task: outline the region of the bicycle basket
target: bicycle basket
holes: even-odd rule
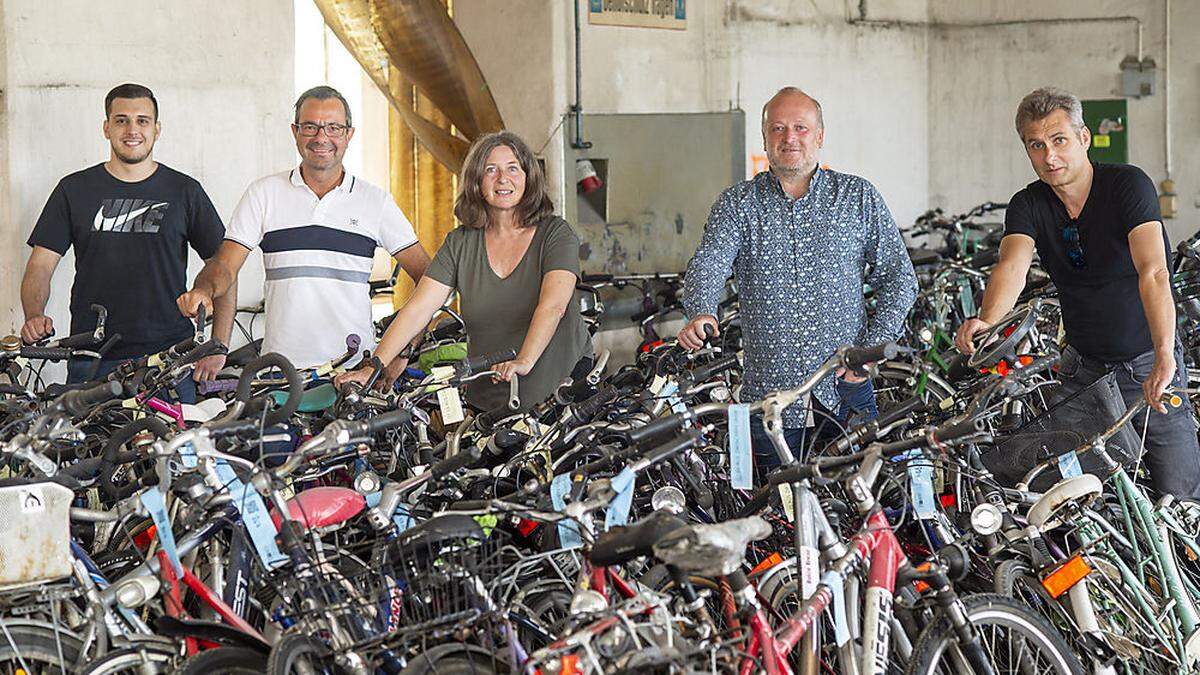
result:
[[[75,495],[70,489],[54,483],[28,483],[21,481],[17,484],[0,487],[0,522],[4,523],[0,540],[0,589],[47,581],[69,576],[72,570],[70,547],[69,507]]]

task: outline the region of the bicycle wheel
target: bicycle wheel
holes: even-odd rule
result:
[[[0,672],[36,675],[72,672],[72,667],[79,658],[82,644],[74,634],[45,625],[15,621],[0,622]]]
[[[489,654],[480,649],[465,645],[447,644],[432,648],[409,659],[407,666],[401,671],[400,675],[490,675],[507,670],[497,667],[497,661]]]
[[[266,673],[273,675],[289,675],[293,674],[310,675],[322,674],[339,675],[349,672],[336,664],[334,655],[327,645],[316,639],[300,633],[292,633],[282,637],[272,648],[266,666]]]
[[[187,659],[175,673],[175,675],[255,675],[263,672],[267,665],[267,657],[262,652],[246,647],[225,646],[202,651]]]
[[[1058,675],[1084,675],[1083,667],[1060,634],[1042,618],[1012,599],[992,594],[981,594],[962,598],[968,620],[973,626],[996,675],[1007,673],[1054,673]],[[914,647],[913,657],[907,672],[912,675],[930,675],[934,673],[970,672],[948,618],[943,615],[923,632]]]
[[[80,675],[113,675],[125,673],[132,675],[142,675],[146,673],[170,673],[172,665],[179,656],[179,650],[157,645],[142,645],[137,647],[124,648],[110,652],[101,658],[90,662],[84,669],[80,671]]]

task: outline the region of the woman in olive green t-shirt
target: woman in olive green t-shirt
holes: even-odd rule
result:
[[[386,331],[375,353],[382,363],[389,363],[428,323],[433,315],[457,289],[471,356],[516,349],[518,358],[495,366],[503,382],[518,374],[520,397],[524,408],[543,401],[583,358],[592,356],[590,337],[572,300],[579,272],[579,238],[565,221],[554,216],[542,171],[526,144],[511,131],[486,135],[475,142],[465,159],[454,213],[462,225],[450,232],[411,296]],[[507,400],[507,385],[477,381],[468,386],[468,401],[485,411],[497,408]],[[339,376],[336,382],[367,381],[369,370],[361,369]]]

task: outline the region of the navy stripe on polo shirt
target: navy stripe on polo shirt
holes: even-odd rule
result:
[[[264,253],[304,250],[319,250],[343,253],[369,258],[373,258],[377,243],[375,239],[360,234],[318,225],[309,225],[265,232],[259,245]]]

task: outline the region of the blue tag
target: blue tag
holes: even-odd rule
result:
[[[607,509],[606,518],[606,530],[618,526],[623,526],[627,524],[635,485],[636,474],[631,468],[627,467],[611,480],[611,486],[617,493]]]
[[[750,428],[750,404],[733,404],[728,407],[728,436],[730,463],[730,474],[731,484],[734,489],[751,489],[753,485],[753,465]]]
[[[565,519],[557,524],[561,547],[565,549],[577,548],[583,545],[579,530],[579,524],[573,520]],[[565,496],[570,491],[571,479],[569,474],[561,474],[554,477],[551,484],[551,493],[552,503],[555,509],[561,512],[565,507]]]
[[[218,462],[215,468],[220,480],[227,485],[234,505],[242,515],[242,521],[263,564],[269,569],[287,561],[287,557],[280,552],[275,541],[276,529],[262,498],[252,487],[244,484],[238,479],[231,468],[223,462]]]
[[[821,581],[823,585],[829,588],[833,597],[833,618],[835,630],[835,642],[839,647],[844,645],[850,640],[850,634],[848,626],[845,599],[844,584],[834,572],[826,572]]]
[[[932,481],[933,473],[933,465],[925,458],[911,460],[907,466],[907,472],[910,482],[910,494],[914,510],[918,518],[923,519],[934,517],[937,510]]]
[[[178,451],[181,463],[187,468],[194,468],[198,466],[198,461],[195,450],[191,444],[187,444],[180,447]]]
[[[686,404],[681,399],[678,395],[673,394],[668,397],[668,402],[673,412],[678,413],[682,413],[686,412],[687,408]]]
[[[169,516],[166,509],[163,494],[156,488],[151,488],[140,494],[140,500],[152,517],[161,546],[175,570],[176,576],[182,576],[182,568],[171,526]]]
[[[658,394],[659,397],[672,397],[678,389],[677,383],[673,381],[669,381],[661,389]]]
[[[1059,456],[1057,461],[1060,472],[1063,478],[1071,478],[1081,476],[1083,473],[1077,454],[1073,451],[1069,451]]]

